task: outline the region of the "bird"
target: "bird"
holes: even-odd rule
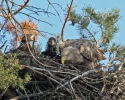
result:
[[[27,34],[22,37],[20,45],[17,49],[24,51],[29,51],[29,49],[33,49],[32,48],[30,42],[33,41],[35,41],[35,35],[29,34]],[[29,48],[28,47],[29,45]]]
[[[61,63],[61,59],[60,61],[61,57],[60,56],[57,52],[57,42],[56,38],[52,37],[51,36],[48,40],[46,50],[41,53],[41,55],[42,55],[46,56],[50,58],[54,58],[54,62],[55,60],[56,62]]]
[[[20,41],[20,45],[15,49],[11,49],[8,53],[7,51],[6,54],[11,52],[12,53],[16,53],[20,54],[22,52],[29,52],[29,48],[30,49],[32,53],[33,49],[30,43],[31,41],[35,41],[35,35],[31,34],[25,34],[27,35],[23,35]]]
[[[27,43],[25,42],[35,41],[35,35],[31,34],[27,34],[23,36],[21,40],[21,43]]]
[[[97,45],[90,41],[91,40],[79,39],[69,39],[65,41],[60,44],[59,47],[61,58],[61,63],[63,64],[67,63],[80,65],[83,64],[86,66],[87,66],[91,67],[88,69],[91,69],[95,66],[91,64],[93,63],[92,62],[103,60],[107,59],[106,58],[103,53],[97,46]]]
[[[42,52],[43,55],[48,56],[51,58],[55,57],[56,55],[57,50],[56,52],[56,50],[57,42],[55,38],[54,37],[50,37],[47,43],[47,45],[46,50]]]

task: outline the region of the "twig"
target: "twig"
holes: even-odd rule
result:
[[[94,40],[95,40],[97,46],[97,41],[95,37],[92,33],[93,32],[89,32],[91,31],[86,27],[84,28],[90,33]]]
[[[36,59],[41,60],[45,60],[57,65],[67,68],[68,66],[63,65],[56,62],[50,59],[45,58],[41,57],[39,57],[35,56]],[[31,55],[25,54],[21,55],[23,54],[19,55],[16,56],[18,57],[34,57]],[[54,68],[54,66],[51,66],[45,65],[45,67],[52,68]],[[14,50],[15,50],[15,49],[14,48]],[[13,51],[13,50],[12,49],[12,51]],[[8,53],[8,52],[7,51],[7,53]],[[37,61],[36,60],[36,62],[37,62]],[[44,67],[44,64],[43,65]]]
[[[5,45],[7,41],[7,39],[2,45],[1,47],[0,45],[0,49],[2,49]]]
[[[0,94],[0,100],[2,97],[6,92],[9,86]]]
[[[64,81],[64,79],[60,79],[60,78],[52,74],[49,70],[37,68],[35,67],[33,67],[33,69],[46,72],[50,74],[49,75],[53,78],[57,79],[59,81]]]
[[[58,12],[49,0],[47,0],[49,3],[53,8],[56,12],[59,17],[59,18],[62,24],[62,22],[60,16]],[[58,3],[58,5],[59,5],[59,4]]]
[[[86,100],[85,96],[84,96],[78,86],[74,83],[73,84],[75,85],[76,89],[80,94],[83,100]]]
[[[42,76],[44,76],[56,83],[62,86],[62,84],[56,80],[50,77],[45,74],[41,73],[42,72],[37,71],[31,67],[25,65],[23,66],[38,74]],[[72,94],[70,90],[64,86],[63,86],[67,91],[68,92],[71,94]]]
[[[23,4],[25,5],[21,5],[19,9],[15,12],[14,13],[13,15],[15,15],[19,12],[28,4],[29,0],[28,0]]]
[[[12,98],[9,100],[18,100],[27,98],[27,95],[29,97],[33,97],[38,96],[43,94],[43,92],[38,92],[40,93],[35,93],[31,94],[23,95]]]
[[[24,88],[24,92],[26,95],[28,100],[30,100],[30,99],[26,91],[25,90]]]
[[[57,90],[70,83],[82,77],[94,72],[98,70],[94,69],[92,70],[90,70],[86,72],[84,72],[80,75],[78,75],[70,80],[70,81],[65,82],[63,85],[55,89]]]

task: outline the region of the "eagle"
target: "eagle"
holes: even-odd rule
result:
[[[57,52],[57,42],[56,38],[52,37],[51,37],[48,39],[47,46],[46,50],[41,53],[41,55],[47,56],[51,59],[59,63],[61,63],[60,59],[62,58],[60,56]]]
[[[29,49],[33,49],[32,48],[30,42],[33,41],[37,41],[35,39],[35,35],[29,34],[27,34],[22,37],[20,45],[17,49],[24,51],[29,51]],[[28,47],[29,44],[29,48]]]
[[[57,54],[56,45],[57,47],[57,42],[55,38],[54,37],[50,37],[47,43],[47,46],[46,50],[42,52],[42,54],[50,57],[51,58],[55,57]]]
[[[89,40],[79,39],[69,39],[65,41],[59,45],[60,52],[61,58],[61,62],[63,65],[66,61],[66,63],[81,65],[81,64],[88,65],[93,62],[102,60],[106,59],[106,58],[103,53],[94,43]],[[94,68],[90,65],[91,68],[90,69]]]

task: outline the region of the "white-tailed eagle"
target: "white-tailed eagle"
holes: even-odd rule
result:
[[[69,39],[60,44],[59,49],[60,49],[61,61],[63,65],[66,61],[67,62],[71,64],[79,64],[86,63],[86,61],[88,61],[92,62],[106,59],[106,57],[104,56],[102,51],[92,42],[88,40],[76,39]]]

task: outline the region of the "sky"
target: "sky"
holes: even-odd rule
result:
[[[72,0],[48,0],[53,4],[54,8],[50,5],[48,8],[48,4],[47,0],[30,0],[29,4],[27,5],[34,6],[47,10],[47,7],[48,9],[48,11],[54,13],[48,16],[47,14],[41,13],[41,15],[36,17],[51,24],[52,24],[52,26],[48,24],[47,23],[34,21],[38,26],[38,30],[43,31],[45,31],[41,33],[47,36],[46,37],[40,36],[38,43],[40,43],[42,47],[42,51],[45,50],[46,46],[46,41],[47,43],[48,38],[61,33],[61,30],[66,16],[67,4],[69,5],[71,1]],[[120,11],[120,18],[117,24],[120,29],[118,33],[116,34],[114,40],[112,40],[122,44],[125,44],[124,42],[125,34],[125,13],[124,8],[125,10],[124,1],[125,0],[74,0],[73,5],[74,9],[78,14],[82,14],[82,9],[84,8],[84,4],[86,5],[90,5],[94,8],[96,12],[103,12],[104,10],[105,9],[111,11],[116,6]],[[76,39],[80,38],[80,35],[79,35],[77,30],[75,29],[77,28],[70,25],[72,23],[68,22],[66,25],[64,32],[64,39]],[[29,19],[25,16],[20,14],[16,16],[16,17],[18,21],[23,21]],[[26,10],[22,10],[22,12],[24,12],[30,15],[32,15],[31,13],[30,13]],[[17,0],[19,1],[14,0],[19,4],[21,4],[23,0]],[[59,17],[56,12],[57,10],[58,14],[59,12]],[[55,7],[56,10],[56,11],[54,10]],[[44,33],[47,32],[49,33]],[[52,34],[54,35],[49,35]],[[60,15],[60,19],[59,18]],[[61,21],[59,20],[61,19]],[[60,5],[57,5],[58,4]],[[34,16],[36,15],[33,15]]]

